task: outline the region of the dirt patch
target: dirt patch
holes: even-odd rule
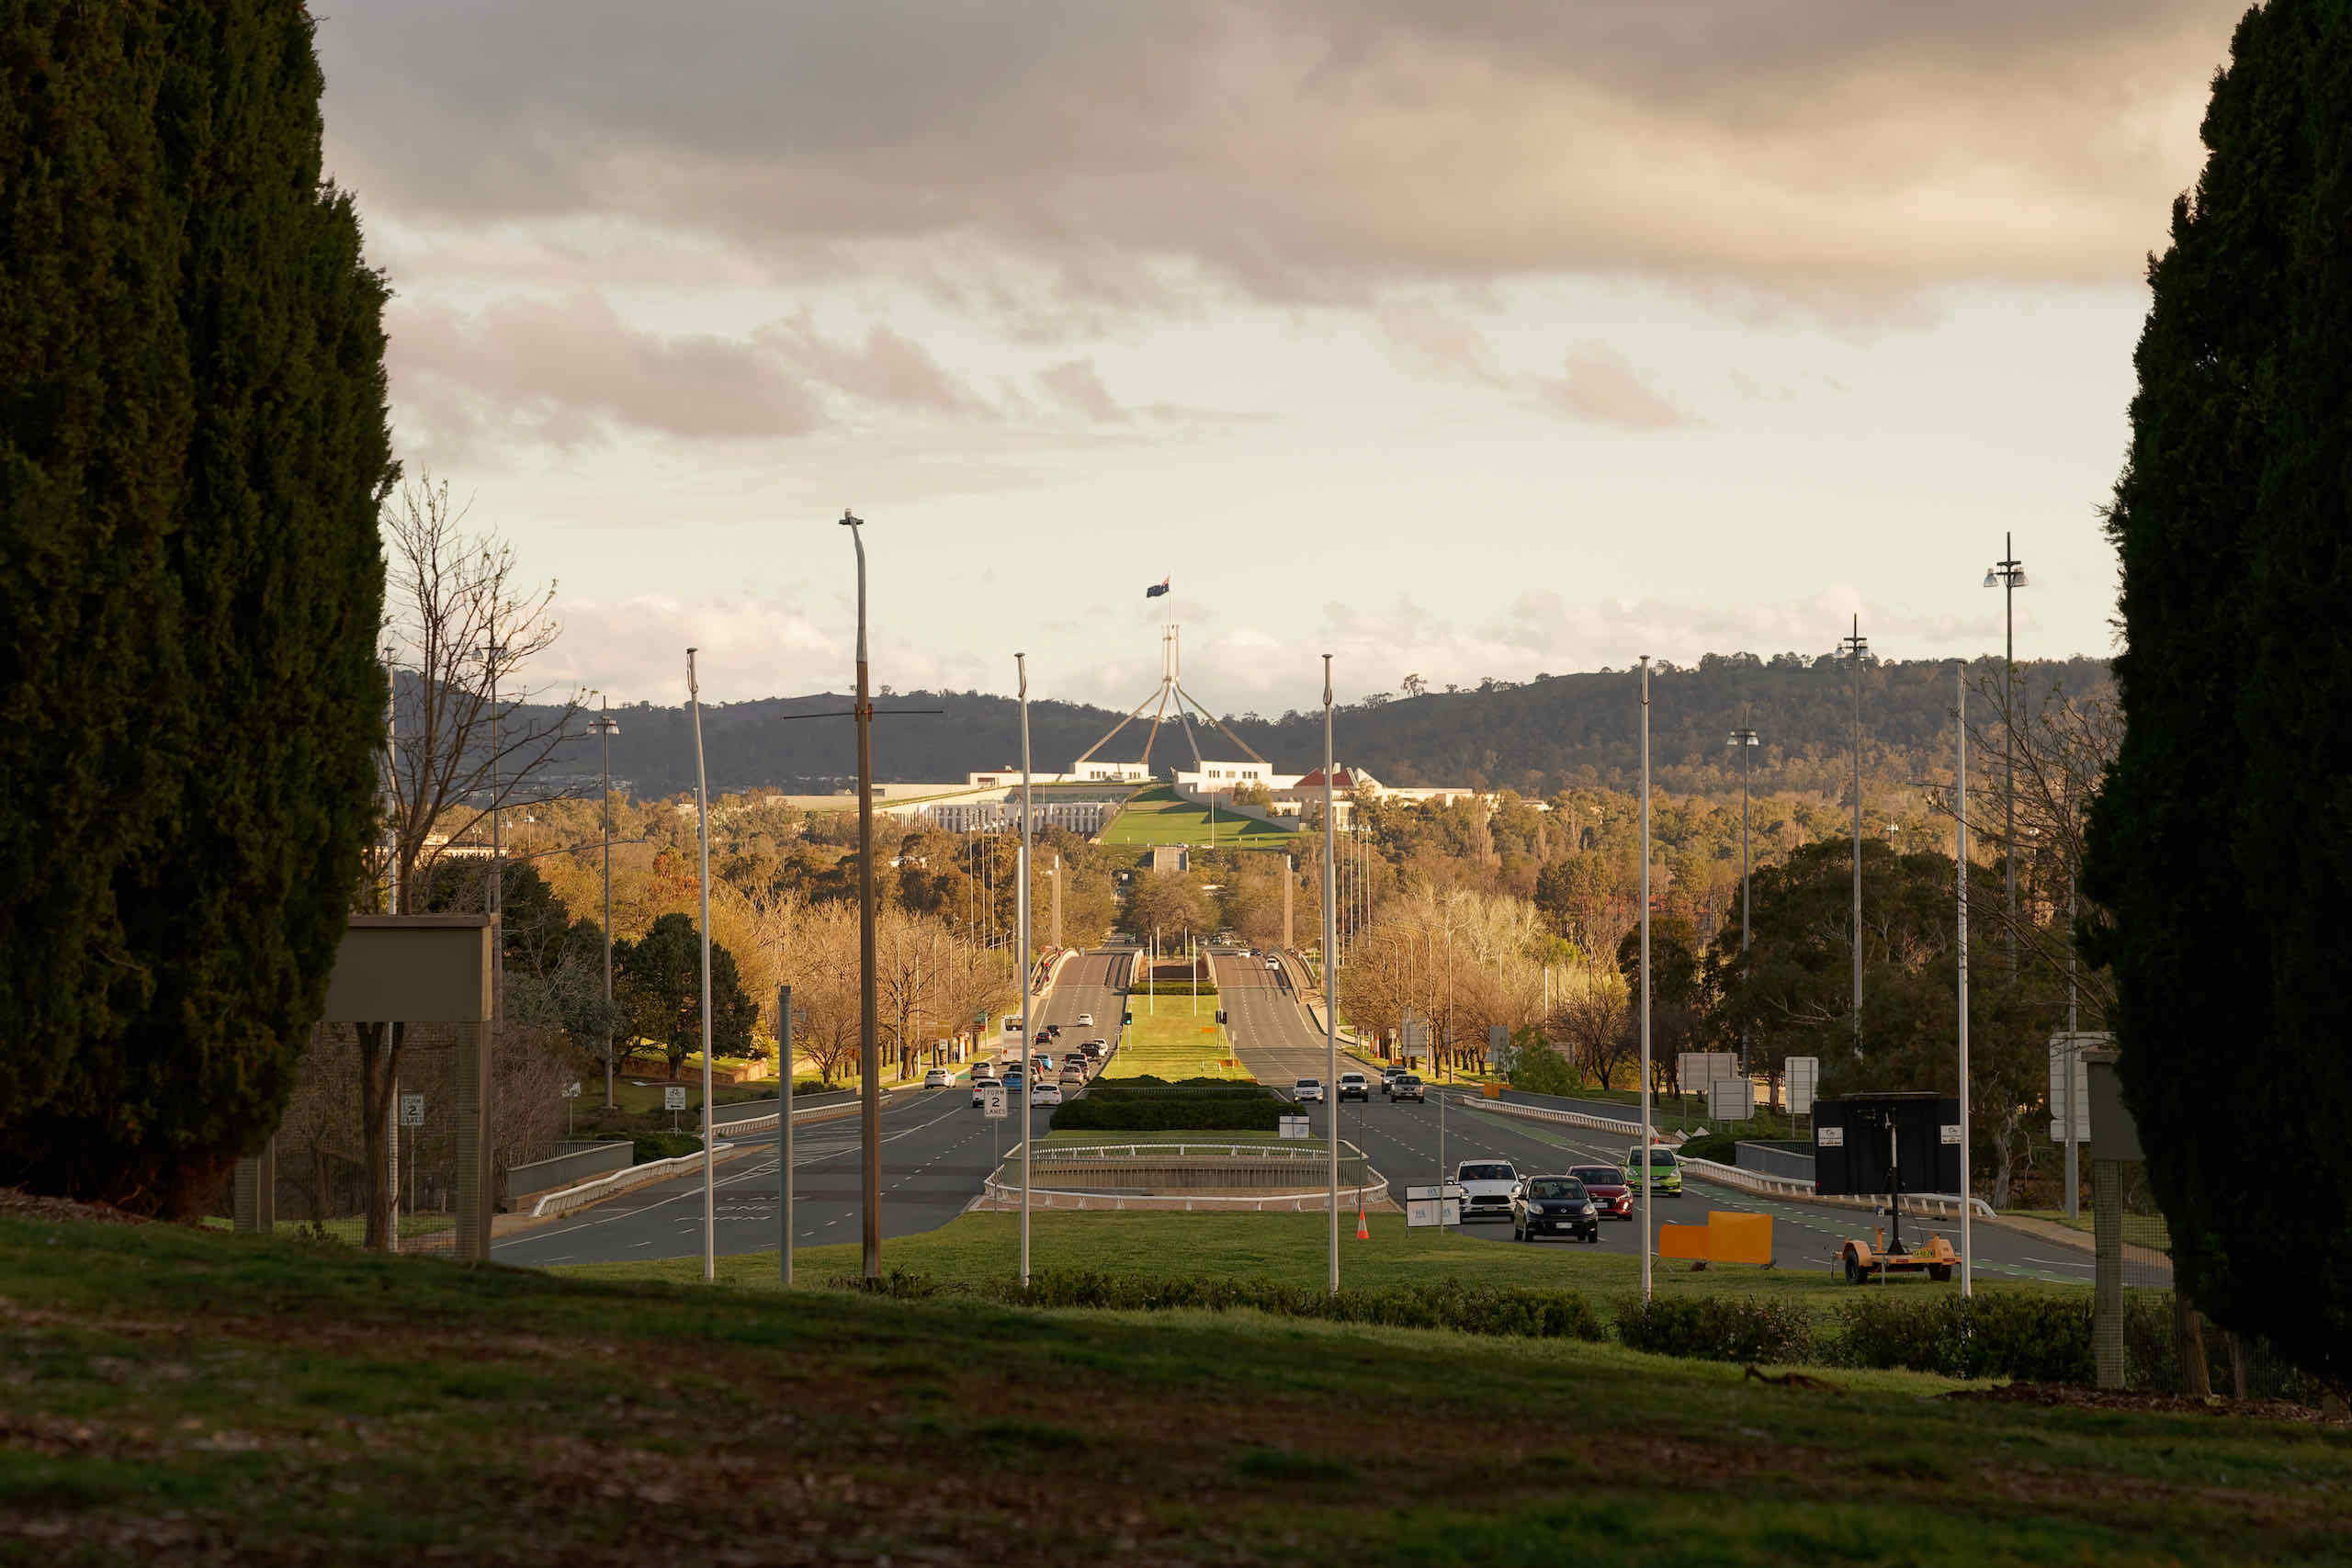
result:
[[[114,1224],[144,1224],[144,1218],[106,1204],[81,1201],[36,1194],[12,1188],[0,1188],[0,1217],[59,1222],[87,1221]]]
[[[2208,1402],[2184,1396],[2129,1391],[2105,1390],[2078,1384],[2018,1382],[1994,1387],[1955,1390],[1939,1396],[1945,1399],[2152,1414],[2197,1414],[2295,1422],[2327,1422],[2345,1425],[2345,1417],[2325,1416],[2318,1409],[2281,1400],[2233,1400],[2217,1398]]]

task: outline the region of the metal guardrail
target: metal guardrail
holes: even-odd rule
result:
[[[1329,1188],[1297,1192],[1230,1196],[1150,1195],[1092,1193],[1032,1186],[1029,1190],[1032,1209],[1046,1208],[1165,1211],[1323,1212],[1329,1206]],[[1389,1201],[1388,1179],[1374,1170],[1373,1179],[1354,1187],[1341,1186],[1339,1195],[1342,1210],[1351,1201],[1366,1207]],[[1021,1188],[989,1178],[973,1208],[989,1201],[1019,1206]]]

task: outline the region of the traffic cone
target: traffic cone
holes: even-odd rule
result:
[[[1356,1240],[1366,1241],[1370,1239],[1364,1209],[1360,1201]]]

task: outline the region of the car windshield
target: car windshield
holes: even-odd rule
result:
[[[1654,1167],[1673,1167],[1676,1162],[1673,1151],[1663,1149],[1652,1149],[1649,1154],[1649,1164]]]
[[[1319,1080],[1312,1078],[1298,1078],[1295,1083],[1295,1087],[1303,1089],[1316,1088],[1319,1087]]]
[[[1510,1180],[1514,1179],[1514,1168],[1507,1164],[1465,1164],[1459,1168],[1458,1180]]]
[[[1582,1182],[1575,1179],[1555,1178],[1532,1179],[1528,1185],[1527,1194],[1531,1199],[1554,1201],[1582,1199],[1587,1195]]]
[[[1607,1185],[1619,1185],[1620,1173],[1613,1168],[1577,1168],[1570,1174],[1581,1182]]]

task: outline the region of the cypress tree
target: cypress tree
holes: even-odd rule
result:
[[[12,1070],[0,1077],[0,1180],[184,1215],[215,1191],[226,1165],[276,1125],[332,963],[368,823],[383,685],[372,658],[383,592],[375,508],[392,475],[381,363],[383,282],[364,265],[351,202],[322,179],[319,73],[307,13],[289,0],[222,0],[207,6],[23,0],[0,10],[0,1024]]]
[[[2352,1259],[2336,1245],[2352,1181],[2352,1097],[2343,1066],[2352,1022],[2352,972],[2341,915],[2352,886],[2352,643],[2346,624],[2352,435],[2352,9],[2340,0],[2275,0],[2243,17],[2202,126],[2209,159],[2195,192],[2174,205],[2171,247],[2151,265],[2152,305],[2137,351],[2132,441],[2109,521],[2120,560],[2126,652],[2116,662],[2126,738],[2092,818],[2086,886],[2105,910],[2089,937],[2116,976],[2122,1078],[2173,1237],[2177,1282],[2220,1323],[2264,1335],[2302,1366],[2340,1382],[2352,1373]]]

